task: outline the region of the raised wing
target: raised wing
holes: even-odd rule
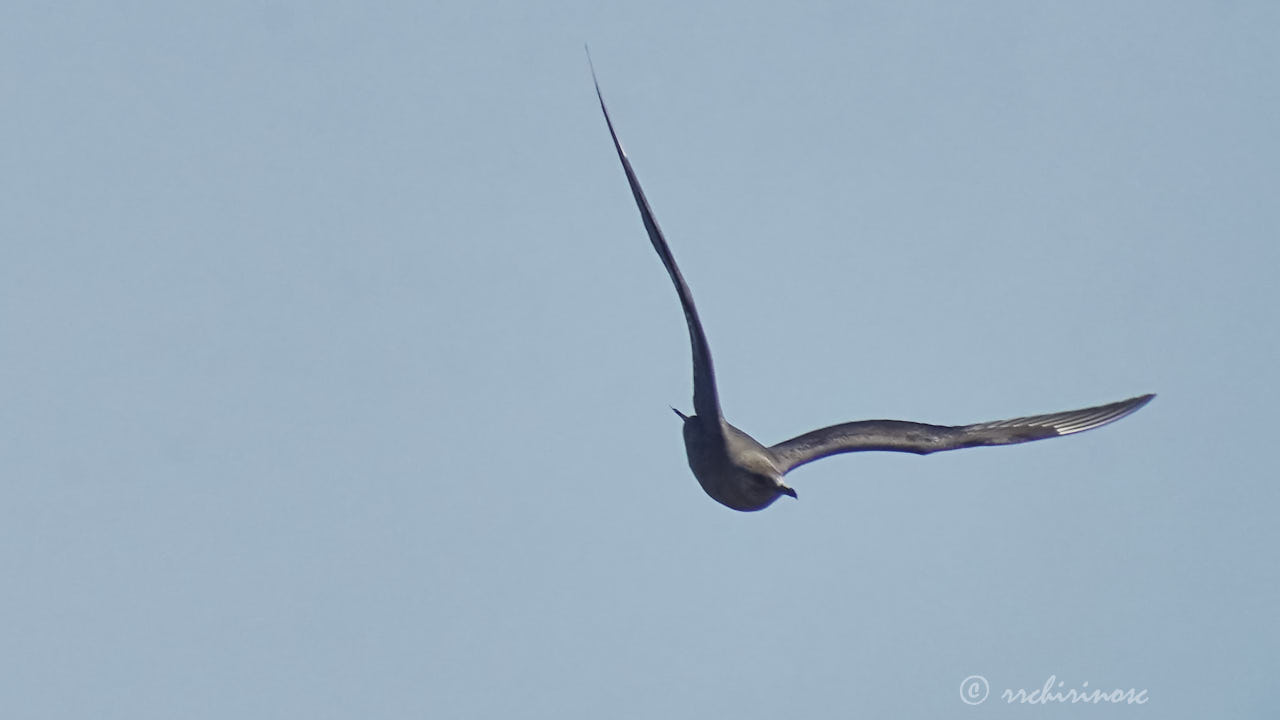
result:
[[[799,466],[830,455],[862,451],[894,451],[921,454],[979,446],[1015,444],[1076,433],[1106,425],[1137,411],[1155,396],[1149,394],[1118,402],[1077,410],[960,426],[944,426],[893,420],[874,420],[853,422],[827,427],[798,436],[769,448],[780,470],[785,473]]]
[[[615,147],[652,244],[667,270],[678,294],[688,327],[692,349],[693,375],[693,404],[696,415],[707,420],[707,428],[718,428],[721,415],[710,352],[690,291],[670,251],[637,178],[616,134],[604,101],[592,66],[591,71],[600,105]]]

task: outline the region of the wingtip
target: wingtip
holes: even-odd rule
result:
[[[1129,416],[1141,409],[1155,397],[1154,392],[1113,403],[1070,413],[1070,417],[1065,417],[1053,426],[1059,435],[1067,435],[1088,430],[1107,425]]]
[[[1156,397],[1156,393],[1150,393],[1132,398],[1128,401],[1125,402],[1129,404],[1131,408],[1130,412],[1136,411],[1149,403]]]
[[[598,96],[603,105],[603,99],[600,91],[598,79],[594,66],[593,60],[590,52],[588,44],[584,42],[584,50],[588,63],[590,73]]]

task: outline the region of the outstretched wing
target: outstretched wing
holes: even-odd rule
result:
[[[1015,444],[1076,433],[1106,425],[1137,411],[1155,396],[1150,394],[1118,402],[1077,410],[960,426],[944,426],[893,420],[872,420],[846,423],[816,430],[769,447],[780,470],[785,473],[799,466],[830,455],[861,451],[894,451],[921,454],[979,446]]]
[[[591,71],[600,105],[615,147],[652,244],[667,270],[678,294],[688,326],[692,350],[694,392],[693,403],[696,415],[707,420],[707,428],[718,428],[721,415],[710,352],[691,294],[671,253],[630,163],[619,141],[604,101],[592,66]]]

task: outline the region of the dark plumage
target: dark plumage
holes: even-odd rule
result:
[[[1109,424],[1140,409],[1155,396],[1148,394],[1109,404],[1077,410],[959,426],[944,426],[893,420],[872,420],[851,422],[815,430],[767,448],[726,421],[721,414],[710,351],[691,295],[617,136],[592,68],[593,81],[604,117],[649,238],[675,286],[687,323],[692,348],[694,416],[677,413],[684,421],[683,431],[690,468],[709,497],[735,510],[752,511],[764,509],[784,494],[796,498],[796,492],[783,481],[783,475],[799,466],[830,455],[861,451],[892,451],[922,454],[970,447],[1015,444],[1076,433]]]

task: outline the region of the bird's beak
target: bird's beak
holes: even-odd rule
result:
[[[675,408],[671,408],[675,414],[681,418],[682,420],[687,421],[688,417]]]
[[[798,499],[798,495],[794,489],[788,486],[783,485],[778,490],[783,494]]]

